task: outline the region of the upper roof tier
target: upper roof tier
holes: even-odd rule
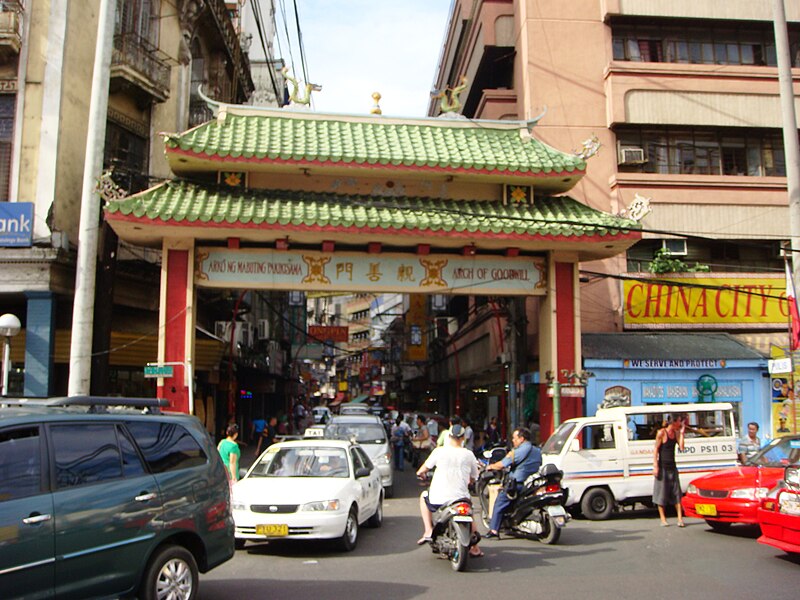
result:
[[[411,178],[429,178],[437,175],[493,183],[512,183],[533,185],[539,193],[559,193],[571,189],[585,173],[586,163],[582,157],[556,150],[531,136],[532,122],[508,121],[473,121],[465,119],[426,118],[422,119],[394,119],[376,115],[364,116],[337,115],[285,110],[219,105],[215,119],[181,134],[165,134],[166,153],[171,169],[178,175],[226,170],[274,172],[286,172],[287,167],[329,174],[344,173],[366,176],[400,175]]]

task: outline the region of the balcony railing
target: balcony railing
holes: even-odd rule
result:
[[[0,3],[0,33],[0,55],[18,54],[21,48],[22,32],[22,22],[21,13],[16,10],[8,10],[17,6],[14,2],[9,5],[5,3]]]
[[[166,60],[159,56],[160,52],[156,47],[145,39],[134,33],[115,35],[111,66],[111,77],[123,79],[137,87],[158,101],[165,101],[169,95],[170,83],[170,67]]]
[[[189,113],[189,127],[193,127],[209,121],[213,118],[213,114],[206,101],[198,97],[193,96],[190,100]]]
[[[228,56],[232,63],[234,70],[234,76],[238,81],[238,88],[243,98],[247,98],[252,93],[254,88],[250,72],[249,58],[242,51],[239,37],[230,18],[230,14],[224,0],[209,0],[207,4],[224,42]],[[238,103],[238,98],[232,98],[233,103]]]

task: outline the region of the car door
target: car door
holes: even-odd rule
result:
[[[366,490],[365,507],[367,507],[370,515],[374,512],[380,500],[380,495],[382,488],[381,477],[378,470],[371,461],[365,450],[361,446],[354,449],[360,457],[364,466],[370,470],[370,475],[364,478],[366,485]]]
[[[0,429],[0,594],[4,598],[52,598],[54,594],[54,523],[53,498],[47,486],[46,451],[40,425]]]
[[[122,427],[112,422],[71,423],[48,426],[53,455],[52,476],[55,520],[55,552],[57,557],[55,574],[56,594],[58,598],[83,598],[114,595],[132,589],[136,584],[160,526],[161,503],[155,478],[147,472],[132,442]]]
[[[364,463],[361,455],[357,452],[355,448],[351,448],[350,453],[353,466],[355,496],[359,509],[359,522],[363,520],[369,513],[368,501],[369,493],[369,477],[356,477],[355,474],[361,469],[367,467]]]
[[[584,425],[577,434],[577,438],[580,442],[580,449],[572,455],[572,468],[578,473],[591,480],[600,477],[606,482],[610,479],[623,477],[623,465],[616,442],[616,433],[614,429],[614,422],[605,422]]]

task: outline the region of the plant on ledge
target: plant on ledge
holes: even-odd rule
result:
[[[673,258],[669,250],[665,248],[661,248],[656,251],[649,267],[650,272],[656,274],[690,272],[711,272],[710,266],[696,263],[692,267],[679,258]]]

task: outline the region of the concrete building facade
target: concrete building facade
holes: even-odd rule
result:
[[[57,0],[11,0],[0,3],[0,204],[0,210],[11,215],[30,210],[31,225],[26,238],[0,242],[0,304],[2,311],[16,314],[23,322],[23,331],[12,343],[13,370],[9,393],[42,396],[65,393],[70,335],[82,334],[70,329],[82,185],[98,15],[99,1]],[[232,20],[239,3],[220,0],[117,0],[111,65],[104,163],[116,185],[126,193],[142,190],[169,174],[158,137],[160,132],[181,131],[209,117],[202,95],[230,102],[245,102],[253,88],[248,62]],[[141,377],[142,365],[157,358],[159,252],[132,248],[118,242],[113,232],[104,227],[98,274],[93,356],[98,362],[95,392],[144,395],[155,386]],[[218,352],[210,348],[206,367],[218,359]]]
[[[550,145],[578,150],[595,139],[601,146],[573,194],[590,207],[620,215],[639,200],[647,199],[651,211],[642,219],[643,235],[626,253],[601,261],[581,263],[579,294],[580,332],[693,331],[729,332],[767,357],[771,345],[786,345],[786,307],[781,302],[784,278],[780,244],[790,236],[777,66],[771,2],[763,0],[716,3],[683,1],[665,3],[654,0],[581,0],[566,3],[555,0],[455,0],[436,76],[435,88],[455,87],[466,77],[460,113],[474,119],[532,119],[540,116],[535,135]],[[761,289],[776,309],[755,319],[747,310],[747,293],[724,300],[730,304],[712,319],[662,304],[679,292],[639,294],[632,281],[649,280],[650,291],[662,283],[649,271],[661,247],[688,266],[698,263],[711,269],[705,284],[724,290]],[[754,406],[739,413],[770,421],[771,401],[766,378],[735,388],[755,390]],[[799,76],[800,6],[786,2],[793,74]],[[535,342],[539,332],[528,326],[526,347],[528,367],[540,360]],[[681,358],[692,359],[689,347],[676,349]],[[528,324],[537,307],[528,299]],[[800,86],[795,79],[796,106],[800,108]],[[438,114],[437,101],[432,99],[429,114]],[[682,276],[675,285],[694,285]],[[545,397],[537,412],[549,410]]]

